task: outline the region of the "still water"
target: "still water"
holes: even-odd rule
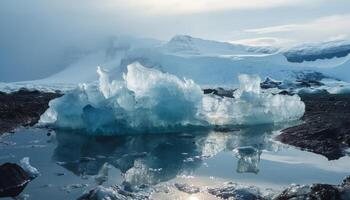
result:
[[[229,181],[246,185],[252,185],[262,188],[271,188],[271,190],[279,190],[293,183],[303,184],[316,183],[325,183],[338,184],[345,176],[350,175],[350,157],[346,157],[333,161],[329,161],[323,156],[297,149],[274,141],[273,137],[276,132],[287,125],[271,125],[250,127],[228,132],[212,131],[204,131],[187,133],[157,134],[99,137],[91,136],[78,132],[52,131],[35,128],[17,130],[15,134],[8,134],[0,137],[0,164],[7,162],[17,163],[24,157],[30,157],[31,164],[39,170],[41,175],[30,183],[21,194],[23,199],[48,199],[52,200],[75,199],[100,183],[106,186],[126,182],[132,185],[143,185],[158,186],[163,184],[186,183],[201,186],[210,186]],[[185,199],[186,195],[169,192],[165,195],[159,195],[155,194],[154,198]],[[106,168],[108,169],[108,177],[106,181],[99,180],[98,174]]]

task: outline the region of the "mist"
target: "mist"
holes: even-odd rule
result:
[[[239,1],[220,1],[219,6],[209,7],[210,0],[206,0],[204,5],[195,2],[189,3],[179,0],[175,0],[167,2],[152,0],[148,0],[141,3],[137,1],[115,0],[108,0],[103,3],[93,0],[61,1],[31,0],[1,0],[0,5],[0,82],[23,81],[43,78],[51,75],[61,70],[70,62],[76,58],[75,52],[88,52],[103,47],[110,37],[121,35],[129,35],[137,37],[145,37],[166,40],[177,34],[188,34],[193,36],[224,41],[243,40],[270,36],[247,31],[251,29],[295,23],[302,23],[306,20],[310,20],[334,14],[341,15],[347,12],[347,1],[339,0],[337,6],[329,5],[314,12],[314,4],[321,5],[328,3],[322,0],[313,0],[308,3],[301,1],[280,1],[270,0],[268,4],[254,4],[257,0],[252,0],[247,3],[239,3]],[[285,33],[283,37],[292,37],[292,34]],[[274,11],[274,16],[266,14]],[[273,34],[273,38],[278,38],[277,34]],[[295,15],[296,11],[302,15]],[[335,30],[342,34],[342,30]],[[299,38],[292,38],[293,42]],[[311,39],[315,34],[310,34]],[[324,35],[325,39],[330,35]],[[301,33],[295,35],[306,35]]]

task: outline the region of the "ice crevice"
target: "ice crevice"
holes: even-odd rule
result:
[[[259,88],[261,80],[259,76],[243,74],[239,75],[240,86],[234,93],[234,98],[224,98],[212,95],[204,95],[200,86],[190,79],[182,78],[150,68],[146,68],[138,63],[134,63],[127,66],[127,73],[123,75],[121,81],[111,80],[108,72],[98,66],[97,71],[100,80],[95,83],[81,84],[74,90],[50,102],[48,110],[40,117],[39,125],[50,125],[57,128],[68,129],[82,129],[89,133],[104,134],[116,134],[179,131],[189,128],[218,126],[223,125],[251,125],[269,123],[276,123],[300,119],[304,113],[305,107],[299,96],[275,95]]]

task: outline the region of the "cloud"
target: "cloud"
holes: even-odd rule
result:
[[[286,25],[274,26],[261,28],[251,29],[246,29],[245,32],[252,33],[261,34],[278,33],[283,32],[287,32],[294,31],[298,29],[300,29],[305,25],[292,24],[288,24]]]
[[[327,41],[334,41],[345,40],[349,38],[349,35],[347,34],[340,34],[333,36],[329,37]]]
[[[67,65],[70,60],[71,49],[86,52],[92,51],[96,49],[102,49],[110,36],[128,35],[166,40],[177,34],[185,34],[208,39],[224,41],[246,39],[246,41],[241,41],[252,45],[277,44],[293,39],[302,40],[313,39],[319,37],[325,39],[346,38],[350,32],[339,28],[339,22],[327,25],[324,31],[319,29],[317,34],[311,30],[308,24],[301,25],[293,21],[298,19],[302,22],[316,16],[324,15],[324,13],[348,13],[349,1],[345,0],[336,0],[331,5],[325,0],[190,0],[106,0],[102,1],[94,0],[53,0],[49,2],[45,0],[0,0],[0,26],[1,30],[0,43],[0,81],[24,80],[42,78],[57,72]],[[287,21],[294,23],[286,26],[268,27],[264,30],[254,29],[243,31],[245,29],[274,25]],[[339,20],[344,22],[343,28],[350,27],[344,20]],[[332,34],[325,35],[328,29],[333,30]],[[297,29],[310,30],[298,33]],[[254,40],[249,41],[245,38],[259,38]],[[315,11],[314,7],[321,8]]]
[[[350,15],[333,15],[319,18],[308,22],[296,24],[290,24],[275,26],[265,27],[261,28],[247,29],[243,31],[247,33],[252,33],[257,35],[274,36],[278,35],[281,37],[286,36],[295,38],[301,41],[325,41],[341,39],[349,39],[350,27]]]
[[[304,5],[322,1],[320,0],[308,0],[307,2],[303,0],[244,0],[246,1],[238,0],[196,0],[192,1],[184,0],[142,0],[144,1],[136,0],[109,0],[108,6],[109,8],[118,7],[124,7],[130,10],[142,12],[153,15],[166,15],[187,14],[191,14],[209,12],[213,12],[229,10],[237,10],[258,9],[262,9],[278,7],[284,6],[299,5]]]
[[[276,46],[281,47],[290,44],[294,42],[293,40],[289,40],[285,39],[270,37],[263,37],[259,38],[251,38],[238,40],[230,41],[230,43],[237,44],[247,45],[252,46]]]

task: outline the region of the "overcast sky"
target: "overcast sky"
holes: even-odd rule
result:
[[[167,40],[177,34],[186,34],[199,37],[223,41],[230,41],[253,45],[272,45],[283,46],[295,44],[301,42],[313,42],[343,39],[349,39],[350,31],[350,0],[206,0],[76,0],[0,0],[0,81],[6,81],[21,80],[44,77],[65,64],[62,59],[64,50],[69,47],[90,48],[96,45],[109,36],[118,35],[129,35]]]

